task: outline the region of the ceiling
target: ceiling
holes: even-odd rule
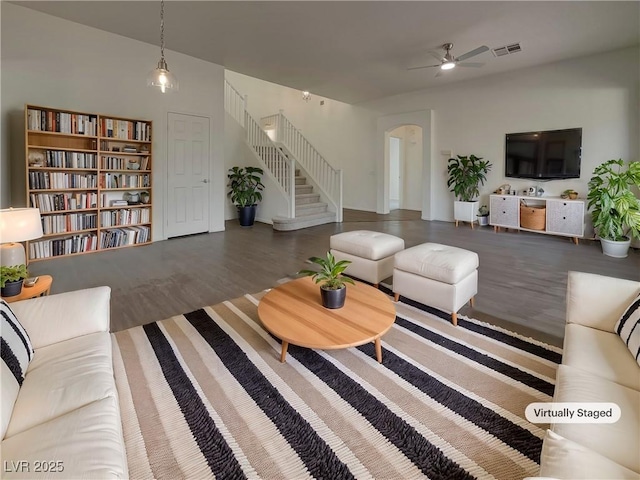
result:
[[[349,103],[356,103],[458,81],[481,77],[640,44],[640,2],[596,1],[330,1],[167,1],[165,5],[165,48],[221,65],[236,72]],[[48,14],[155,45],[160,44],[160,1],[54,1],[13,2]],[[406,67],[435,63],[428,51],[448,42],[454,43],[453,54],[458,56],[482,45],[495,48],[519,42],[522,51],[497,58],[489,51],[468,60],[486,63],[482,68],[456,68],[436,78],[437,67],[410,71]],[[171,70],[171,51],[167,52],[166,59]],[[181,72],[172,70],[179,79]]]

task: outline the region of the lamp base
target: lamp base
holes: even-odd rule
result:
[[[26,259],[25,250],[22,243],[8,243],[0,245],[0,265],[5,266],[12,266],[26,264]]]

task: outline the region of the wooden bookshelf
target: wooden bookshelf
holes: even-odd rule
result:
[[[151,244],[152,214],[152,121],[31,105],[25,105],[25,144],[27,205],[41,209],[44,237],[27,243],[28,261],[35,261],[140,245]]]

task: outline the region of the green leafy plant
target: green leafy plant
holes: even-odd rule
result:
[[[236,167],[231,168],[228,172],[228,177],[229,181],[227,185],[230,189],[227,195],[236,206],[241,207],[253,206],[262,200],[262,195],[261,191],[265,188],[261,180],[261,176],[265,173],[260,167]]]
[[[28,277],[27,269],[25,263],[20,265],[10,266],[0,266],[0,287],[4,288],[7,282],[14,282]]]
[[[588,209],[593,208],[592,215],[593,226],[602,239],[617,241],[626,241],[629,236],[640,239],[640,201],[630,188],[634,185],[640,189],[640,162],[635,161],[627,164],[621,159],[611,159],[594,168],[593,175],[588,184]]]
[[[315,256],[308,259],[322,268],[318,271],[312,270],[300,270],[297,274],[305,276],[311,276],[315,283],[324,282],[320,287],[329,290],[337,290],[343,288],[346,283],[354,284],[352,279],[343,275],[342,274],[351,262],[347,260],[336,261],[335,257],[329,252],[327,252],[326,258],[316,257]]]
[[[447,169],[449,176],[447,185],[454,194],[458,200],[468,202],[474,201],[479,196],[479,186],[484,184],[486,180],[486,175],[490,170],[492,166],[488,161],[483,161],[482,157],[478,157],[473,154],[469,156],[462,156],[458,155],[457,158],[449,158]]]
[[[489,215],[489,208],[485,205],[483,205],[478,208],[478,216],[480,216],[485,217]]]

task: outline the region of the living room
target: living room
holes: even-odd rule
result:
[[[53,16],[13,3],[2,2],[2,149],[0,205],[4,208],[25,206],[24,104],[148,119],[154,122],[153,244],[144,247],[31,263],[32,275],[53,275],[52,294],[105,285],[112,287],[111,321],[119,330],[156,321],[272,287],[305,266],[304,259],[328,250],[330,236],[344,230],[375,230],[403,237],[407,246],[433,240],[480,252],[479,294],[474,308],[466,307],[461,313],[540,340],[561,347],[564,326],[567,271],[576,270],[640,281],[640,260],[636,243],[626,260],[603,257],[586,214],[585,238],[577,247],[564,238],[524,233],[495,234],[487,228],[453,227],[453,197],[447,187],[446,163],[449,156],[477,154],[494,164],[480,193],[483,204],[502,183],[520,191],[536,182],[504,177],[504,138],[506,133],[581,127],[583,153],[580,178],[544,183],[547,195],[555,196],[572,187],[585,199],[592,168],[611,158],[637,159],[640,153],[638,142],[639,54],[637,37],[634,45],[573,58],[351,104],[313,91],[310,102],[302,100],[300,90],[255,78],[168,48],[167,61],[181,82],[179,95],[161,95],[146,87],[144,80],[159,54],[156,37],[146,43]],[[231,121],[224,108],[224,80],[248,97],[248,112],[257,119],[282,110],[344,176],[345,223],[276,235],[265,222],[248,229],[237,228],[234,211],[226,197],[226,171],[234,165],[251,163],[247,156],[233,156],[239,146],[228,135]],[[209,234],[167,241],[167,112],[187,113],[211,118]],[[406,219],[387,214],[384,142],[377,127],[379,119],[420,112],[431,128],[423,133],[423,209]],[[273,214],[264,203],[260,217],[267,222]],[[505,61],[485,53],[482,62]],[[169,26],[172,11],[168,8],[166,21]]]

